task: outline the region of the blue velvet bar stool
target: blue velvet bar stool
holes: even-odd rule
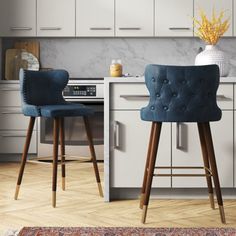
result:
[[[75,117],[79,116],[83,117],[89,145],[92,160],[99,191],[101,197],[103,197],[103,193],[96,158],[90,126],[88,117],[94,114],[92,109],[85,106],[86,105],[66,102],[62,96],[62,92],[69,80],[69,75],[67,71],[63,70],[39,71],[31,71],[20,69],[20,80],[22,104],[22,110],[24,115],[30,117],[26,140],[22,156],[21,164],[16,188],[15,195],[15,200],[17,200],[22,179],[27,158],[28,150],[36,117],[44,117],[53,119],[53,166],[52,189],[52,203],[53,207],[56,207],[57,170],[58,162],[58,155],[59,133],[60,133],[61,158],[62,172],[62,189],[65,190],[65,157],[64,124],[64,117]]]
[[[216,94],[219,84],[219,69],[217,65],[197,66],[176,66],[154,65],[147,65],[145,72],[145,82],[150,94],[149,104],[145,107],[141,109],[141,120],[152,122],[152,124],[143,181],[140,203],[140,208],[143,209],[142,219],[142,223],[145,223],[149,201],[152,182],[154,176],[162,176],[162,174],[154,174],[154,170],[160,168],[155,166],[161,131],[162,123],[169,122],[193,122],[197,123],[204,164],[205,173],[211,206],[214,210],[214,199],[212,183],[213,178],[222,223],[225,223],[225,217],[220,185],[215,157],[214,149],[209,122],[220,120],[222,115],[221,111],[217,105],[216,100]],[[180,174],[177,176],[187,176]],[[188,174],[192,176],[193,174]]]

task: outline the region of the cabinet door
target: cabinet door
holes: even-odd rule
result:
[[[236,36],[236,0],[233,0],[233,11],[232,15],[234,16],[234,30],[233,28],[234,35],[232,36]]]
[[[114,36],[114,0],[76,0],[76,36],[93,36],[97,37],[104,36]]]
[[[0,154],[18,154],[22,153],[26,137],[27,131],[25,130],[14,130],[4,131],[0,130]],[[37,152],[37,144],[36,131],[33,131],[30,144],[28,153],[31,154],[36,154]]]
[[[220,179],[221,187],[233,187],[233,120],[233,111],[223,111],[222,115],[222,119],[218,122],[210,122],[211,127],[212,135],[215,151],[216,158],[218,169]],[[203,166],[203,161],[197,127],[197,124],[182,123],[179,130],[180,134],[177,134],[177,130],[175,125],[173,123],[173,137],[172,166]],[[207,187],[205,177],[173,177],[172,180],[173,187]],[[199,173],[199,170],[176,170],[172,173]],[[201,174],[205,171],[200,170]],[[180,140],[179,144],[177,139]],[[177,148],[177,142],[179,145]]]
[[[224,35],[225,36],[232,36],[232,28],[233,10],[233,4],[232,0],[195,0],[194,3],[194,14],[195,18],[199,19],[199,9],[201,9],[205,11],[210,19],[212,16],[212,14],[214,7],[217,14],[218,15],[220,11],[225,10],[225,19],[229,18],[230,20],[230,26],[228,30]]]
[[[154,1],[152,0],[117,0],[116,3],[115,10],[116,8],[116,36],[126,36],[130,37],[141,36],[153,36],[154,34],[154,29],[153,31],[154,23]]]
[[[75,36],[75,0],[37,0],[37,35],[40,36],[62,36],[64,37]]]
[[[10,36],[8,37],[17,36],[36,36],[36,0],[0,0],[0,36]]]
[[[158,36],[173,36],[177,37],[188,36],[193,36],[193,22],[192,18],[193,14],[193,0],[156,0],[155,5],[155,35]]]
[[[111,114],[110,147],[110,160],[111,164],[110,168],[111,182],[111,187],[136,187],[140,188],[142,185],[143,176],[145,165],[151,126],[151,122],[147,122],[140,120],[140,111],[113,111]],[[170,166],[171,162],[171,128],[170,124],[163,124],[156,164],[160,166]],[[153,187],[170,187],[171,185],[170,177],[153,177]],[[158,173],[170,173],[168,169],[167,171]]]

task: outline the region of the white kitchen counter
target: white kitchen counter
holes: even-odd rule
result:
[[[146,81],[145,80],[143,76],[141,77],[105,77],[104,80],[104,84],[105,82],[112,83],[121,83],[128,82],[126,83],[138,82],[142,83]],[[236,77],[221,77],[220,79],[220,83],[236,83]]]

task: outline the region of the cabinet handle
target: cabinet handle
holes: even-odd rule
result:
[[[8,114],[22,114],[22,112],[20,111],[8,111],[4,112],[0,112],[5,115]]]
[[[135,99],[146,98],[150,98],[150,96],[148,95],[120,95],[120,98],[129,99]]]
[[[191,30],[191,28],[187,27],[170,27],[169,30]]]
[[[118,137],[120,137],[119,130],[119,123],[120,122],[116,121],[114,123],[114,148],[119,148],[120,146],[120,141],[119,143],[120,138]]]
[[[181,136],[182,132],[181,127],[182,126],[180,122],[177,122],[176,125],[176,149],[181,149],[182,147],[181,141],[182,139],[182,134]]]
[[[22,31],[27,30],[25,31],[29,30],[28,31],[32,30],[32,27],[11,27],[10,29],[13,31],[18,31],[16,30]]]
[[[20,135],[10,134],[4,134],[0,136],[3,138],[7,138],[12,137],[13,139],[13,137],[17,138],[20,137],[18,138],[22,137],[26,137],[26,135],[21,134],[23,135],[18,134]]]
[[[20,91],[20,89],[14,88],[1,88],[0,91]]]
[[[90,30],[111,30],[111,28],[107,27],[91,27]]]
[[[222,101],[231,99],[229,98],[228,98],[224,95],[223,94],[219,94],[218,96],[217,94],[217,100]]]
[[[141,30],[141,28],[139,27],[119,27],[119,30]]]
[[[40,30],[62,30],[62,28],[60,27],[40,27]]]

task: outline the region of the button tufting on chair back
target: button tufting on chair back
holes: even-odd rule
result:
[[[154,65],[147,65],[145,72],[145,79],[146,85],[150,93],[150,98],[148,106],[141,109],[141,119],[146,121],[167,122],[202,122],[217,121],[221,119],[221,111],[217,105],[216,100],[216,94],[219,84],[219,69],[217,65],[197,66],[176,66]]]

